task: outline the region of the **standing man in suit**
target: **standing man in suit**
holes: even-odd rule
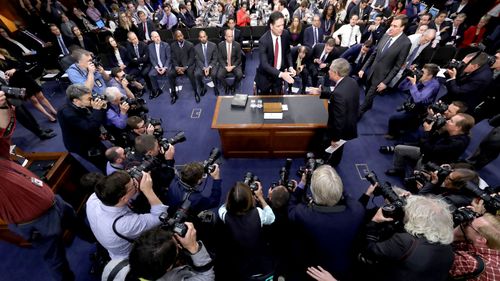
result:
[[[317,45],[312,49],[312,63],[309,64],[309,72],[311,75],[313,87],[318,87],[318,76],[326,76],[330,66],[333,60],[340,57],[341,53],[336,47],[335,49],[335,43],[334,39],[330,38],[326,43],[315,44]],[[330,84],[326,83],[325,85]]]
[[[321,27],[321,23],[320,16],[316,14],[313,18],[312,25],[304,30],[304,45],[313,48],[316,44],[321,43],[323,42],[324,32],[324,31]]]
[[[376,49],[365,64],[358,74],[360,78],[364,77],[366,70],[366,79],[367,83],[365,100],[360,109],[359,114],[359,118],[373,106],[373,101],[376,95],[384,91],[389,83],[399,70],[403,64],[411,46],[411,42],[403,32],[408,19],[405,15],[399,15],[394,18],[387,33],[379,42]]]
[[[227,85],[225,79],[225,78],[228,73],[233,73],[235,77],[235,81],[231,89],[233,93],[238,86],[243,76],[241,68],[241,48],[239,43],[233,40],[233,34],[230,29],[225,29],[225,41],[220,42],[218,46],[218,54],[219,68],[217,74],[217,78],[222,84],[226,89]]]
[[[151,82],[152,88],[151,98],[155,98],[162,94],[163,92],[158,83],[158,76],[166,76],[169,74],[171,67],[171,57],[170,46],[166,42],[162,42],[160,37],[157,31],[153,31],[151,34],[151,38],[153,42],[148,47],[149,57],[151,65],[151,69],[148,74]],[[171,104],[175,103],[174,97],[172,96]]]
[[[146,82],[148,89],[152,90],[151,82],[148,75],[151,68],[149,57],[148,46],[143,42],[139,40],[136,34],[132,31],[127,33],[128,41],[126,48],[129,63],[127,66],[127,73],[134,76],[141,76]],[[153,92],[150,95],[151,99],[153,96]]]
[[[194,94],[196,102],[199,103],[200,101],[200,97],[197,90],[195,77],[194,76],[195,60],[194,51],[194,47],[192,43],[188,41],[184,40],[184,36],[181,30],[176,30],[174,34],[176,41],[171,43],[172,65],[172,70],[169,75],[170,80],[171,94],[173,98],[177,99],[176,87],[175,82],[177,76],[187,75],[190,81]]]
[[[258,94],[281,94],[283,81],[285,81],[290,84],[293,84],[294,80],[293,78],[296,73],[293,67],[290,50],[290,42],[288,33],[284,33],[284,16],[279,12],[274,12],[270,15],[268,24],[270,28],[259,40],[259,55],[260,61],[255,78],[255,82],[257,86],[257,90]]]
[[[195,57],[195,70],[194,74],[198,85],[198,90],[203,97],[206,93],[207,89],[205,84],[203,81],[203,77],[211,77],[214,84],[214,89],[215,95],[219,96],[219,92],[217,86],[217,75],[218,63],[217,56],[218,51],[217,46],[215,43],[208,41],[207,33],[203,30],[199,32],[199,37],[200,43],[194,47]]]
[[[147,14],[143,11],[141,10],[137,13],[140,20],[140,21],[138,25],[138,34],[137,34],[140,40],[147,44],[152,41],[151,34],[151,32],[155,30],[153,24],[151,20],[149,20]]]
[[[328,87],[327,92],[322,94],[329,96],[328,107],[328,116],[327,131],[325,140],[331,147],[336,148],[340,139],[349,140],[357,137],[357,122],[359,103],[359,87],[357,83],[353,78],[349,77],[350,70],[350,65],[348,61],[342,58],[333,60],[328,73],[331,80],[335,81],[336,85],[332,93],[328,93]],[[335,166],[339,164],[341,160],[343,152],[343,146],[341,146],[328,158],[328,164]],[[313,93],[319,93],[319,89],[314,89]]]

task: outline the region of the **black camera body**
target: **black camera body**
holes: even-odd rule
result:
[[[401,112],[403,111],[407,112],[411,112],[415,109],[416,105],[414,102],[408,101],[406,102],[405,102],[400,106],[397,108],[396,109],[397,112]]]
[[[437,131],[446,125],[447,120],[446,117],[445,117],[441,115],[435,115],[433,116],[426,116],[424,120],[425,123],[429,124],[433,124],[431,130],[431,132],[435,132]]]
[[[185,237],[188,230],[187,225],[184,223],[188,217],[188,211],[191,204],[190,200],[186,199],[183,203],[181,207],[177,210],[173,217],[169,217],[167,213],[163,213],[158,217],[162,223],[162,228],[167,230],[171,230],[177,234],[181,237]]]
[[[382,207],[382,210],[384,217],[391,218],[393,219],[395,223],[402,223],[404,216],[404,206],[406,205],[406,201],[404,198],[397,195],[388,182],[382,184],[378,179],[375,173],[373,171],[369,173],[364,177],[373,185],[377,185],[374,191],[374,196],[381,196],[389,202]]]
[[[298,171],[297,172],[297,176],[302,177],[302,175],[306,172],[307,172],[307,176],[311,176],[314,170],[318,167],[324,164],[324,160],[319,158],[317,159],[314,154],[315,153],[309,152],[306,155],[305,162],[305,166],[300,166]]]
[[[466,207],[460,207],[453,211],[452,214],[454,225],[455,227],[461,224],[468,223],[472,221],[476,218],[480,216],[479,214],[475,212],[471,209]]]
[[[414,77],[415,75],[417,83],[422,77],[423,75],[423,70],[416,68],[412,70],[410,69],[406,69],[403,75],[404,76],[409,77],[407,76]]]
[[[204,172],[207,174],[213,173],[215,170],[215,163],[221,155],[221,153],[219,149],[215,147],[214,146],[210,152],[208,159],[203,162]]]
[[[174,145],[178,143],[180,143],[186,141],[185,133],[182,131],[180,132],[177,133],[177,134],[170,138],[162,138],[158,140],[158,142],[161,148],[163,148],[164,151],[167,151],[169,149],[170,145]]]
[[[101,58],[99,56],[95,55],[93,55],[92,58],[92,62],[95,66],[96,68],[101,67],[103,66],[101,62]]]
[[[486,209],[487,210],[491,213],[495,214],[496,213],[500,210],[500,196],[491,196],[486,190],[482,190],[478,185],[471,181],[468,181],[465,185],[465,189],[469,191],[484,201],[484,205]]]
[[[292,160],[291,158],[287,158],[285,161],[285,165],[280,169],[279,174],[279,179],[277,184],[274,185],[279,185],[283,186],[289,190],[290,191],[292,191],[295,186],[294,186],[293,182],[291,182],[289,178],[290,176],[290,172],[291,168]]]
[[[149,156],[145,156],[142,162],[138,165],[136,165],[128,169],[127,168],[127,172],[130,176],[138,181],[140,181],[142,177],[142,172],[147,172],[151,171],[155,167],[160,164],[156,157]],[[127,154],[127,159],[130,154],[128,152]]]
[[[432,172],[437,172],[437,174],[439,181],[440,182],[444,181],[445,178],[449,176],[449,175],[452,171],[452,169],[448,167],[443,167],[432,162],[428,162],[424,165],[424,169],[427,171]]]
[[[254,193],[258,188],[258,186],[256,182],[260,181],[258,180],[260,179],[251,172],[247,172],[244,177],[243,182],[250,187],[250,188]]]
[[[447,69],[455,69],[459,72],[464,68],[466,64],[462,61],[455,60],[451,60],[445,67]]]
[[[447,110],[449,105],[440,101],[439,101],[430,105],[429,107],[434,113],[435,114],[439,113],[442,114]]]
[[[6,98],[8,98],[20,100],[25,100],[26,98],[26,88],[19,88],[11,87],[3,85],[0,85],[0,91],[3,91],[5,94]]]

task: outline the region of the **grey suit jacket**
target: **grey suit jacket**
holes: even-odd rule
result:
[[[217,68],[218,62],[218,51],[217,46],[215,43],[208,41],[207,44],[207,49],[206,53],[208,65],[215,69]],[[204,57],[203,53],[202,44],[200,43],[194,47],[195,57],[195,62],[196,68],[202,69],[205,67],[204,62]]]
[[[170,48],[168,44],[164,42],[160,42],[160,50],[159,48],[160,59],[163,65],[163,67],[165,67],[168,69],[172,68],[171,67],[171,55]],[[159,67],[157,54],[156,51],[155,44],[154,42],[149,44],[148,49],[149,47],[149,58],[152,65],[155,69],[158,65]]]
[[[239,67],[241,64],[241,48],[239,43],[233,41],[231,47],[231,64],[236,67]],[[218,54],[219,66],[224,67],[228,66],[227,65],[227,58],[226,41],[223,41],[219,43],[218,48],[219,56]]]
[[[364,65],[362,69],[366,74],[367,80],[371,79],[371,85],[377,85],[381,82],[388,85],[393,78],[401,68],[404,63],[412,44],[405,34],[401,34],[401,36],[394,42],[390,46],[384,53],[382,51],[385,45],[391,37],[385,34],[380,40],[375,50],[371,55],[367,62]],[[369,67],[368,73],[365,72]]]

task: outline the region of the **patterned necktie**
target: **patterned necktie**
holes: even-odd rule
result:
[[[384,46],[381,53],[382,54],[388,49],[391,44],[392,40],[392,38],[390,38]]]

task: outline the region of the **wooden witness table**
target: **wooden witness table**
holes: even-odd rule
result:
[[[224,157],[258,158],[263,157],[301,157],[314,148],[314,144],[319,141],[327,124],[328,117],[326,100],[319,99],[319,95],[286,95],[282,96],[249,96],[246,107],[242,108],[231,107],[232,96],[219,96],[217,100],[211,128],[219,130]],[[261,99],[263,103],[272,102],[279,102],[288,105],[288,110],[283,112],[283,120],[264,120],[263,115],[263,109],[250,109],[251,99],[256,100]]]

